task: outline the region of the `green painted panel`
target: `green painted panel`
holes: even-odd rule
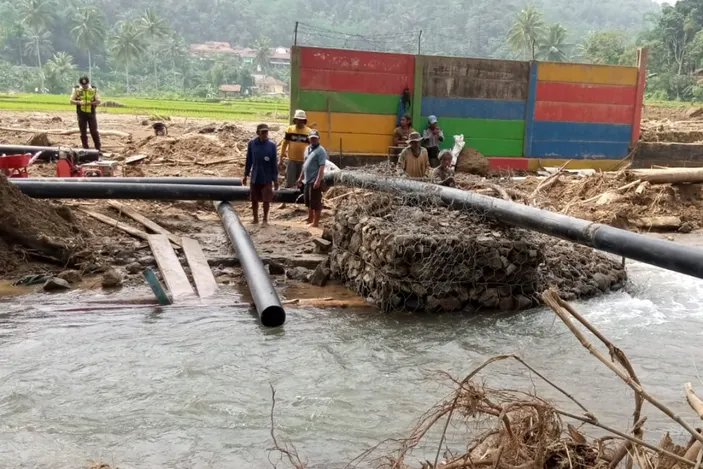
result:
[[[298,94],[298,104],[299,108],[308,111],[322,111],[354,113],[385,114],[390,114],[395,115],[397,112],[400,95],[390,95],[350,92],[336,92],[305,90],[300,90]],[[329,98],[329,110],[328,107],[328,96]]]
[[[472,118],[444,118],[437,116],[439,120],[439,124],[443,131],[445,136],[450,136],[463,134],[465,138],[506,139],[524,139],[525,124],[523,120],[480,119]],[[427,117],[422,117],[420,128],[426,127]]]
[[[485,156],[496,156],[509,157],[513,156],[518,157],[523,155],[523,140],[493,139],[472,138],[466,139],[465,137],[465,144],[474,148]],[[448,149],[454,144],[451,142],[447,146]],[[445,144],[452,138],[448,139],[445,139]]]

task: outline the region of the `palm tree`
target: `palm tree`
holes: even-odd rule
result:
[[[93,7],[89,6],[78,9],[78,14],[73,23],[74,25],[71,32],[78,47],[82,50],[86,50],[88,55],[89,71],[89,77],[92,82],[92,51],[104,44],[106,34],[104,23],[104,19],[100,11]]]
[[[126,80],[127,91],[129,91],[129,69],[143,57],[147,49],[143,34],[143,30],[136,24],[131,22],[122,22],[119,26],[117,31],[113,37],[110,51],[117,63],[124,67]]]
[[[175,71],[177,62],[180,62],[187,52],[185,43],[182,37],[175,33],[170,35],[163,48],[164,57],[171,61],[171,69]]]
[[[28,28],[37,31],[49,30],[56,18],[55,6],[52,0],[23,0],[18,6],[18,13],[21,20]]]
[[[77,67],[73,62],[73,58],[71,55],[64,52],[59,52],[53,56],[53,58],[47,61],[45,65],[46,75],[50,91],[56,91],[69,88],[72,82]]]
[[[254,62],[265,75],[269,66],[269,62],[271,54],[270,49],[270,39],[267,37],[262,35],[256,40],[254,44],[255,54]]]
[[[518,52],[527,52],[531,59],[535,61],[538,45],[540,44],[544,31],[544,23],[540,12],[533,6],[529,6],[522,9],[516,18],[515,22],[508,33],[507,41],[511,48]]]
[[[568,60],[565,52],[567,45],[565,42],[567,34],[567,30],[562,25],[555,23],[549,27],[549,29],[539,49],[540,54],[544,61],[560,62]]]
[[[29,34],[29,42],[26,43],[25,47],[25,51],[28,56],[33,55],[37,58],[37,66],[39,70],[40,84],[40,93],[44,93],[45,89],[45,77],[42,68],[42,55],[48,55],[53,49],[51,39],[51,33],[48,31],[42,31],[32,30]]]
[[[155,86],[158,87],[158,77],[157,60],[159,48],[156,44],[157,41],[167,36],[169,32],[169,27],[167,22],[163,19],[159,17],[157,13],[153,8],[149,8],[141,19],[140,22],[140,27],[145,37],[152,42],[150,47],[153,61]]]
[[[38,66],[41,70],[41,51],[47,45],[41,42],[49,42],[49,47],[51,34],[48,30],[55,21],[55,6],[52,0],[23,0],[18,6],[18,13],[23,24],[31,31],[30,36],[34,41],[33,49],[36,54]],[[39,71],[41,84],[40,85],[42,94],[44,91],[44,75],[42,71]]]

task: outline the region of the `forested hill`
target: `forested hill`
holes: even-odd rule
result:
[[[305,22],[319,27],[346,33],[382,37],[391,45],[393,41],[389,36],[397,33],[400,39],[424,29],[425,43],[430,53],[462,53],[476,55],[494,55],[504,43],[506,35],[517,14],[528,2],[512,0],[408,0],[403,1],[361,0],[350,1],[338,0],[56,0],[55,11],[58,21],[51,27],[54,50],[63,50],[77,56],[79,51],[71,49],[72,42],[68,38],[72,13],[83,4],[95,5],[104,14],[108,27],[121,21],[139,18],[147,8],[153,8],[186,42],[223,41],[248,47],[260,36],[269,36],[272,45],[287,45],[291,43],[295,21]],[[530,3],[543,13],[546,23],[558,22],[567,29],[569,41],[576,43],[590,30],[616,29],[636,32],[644,29],[646,14],[658,9],[651,0],[535,0]],[[1,0],[0,5],[0,23],[6,36],[11,33],[11,26],[19,21],[16,1]],[[303,38],[321,45],[336,45],[337,38],[318,34]],[[23,3],[37,0],[19,0]]]

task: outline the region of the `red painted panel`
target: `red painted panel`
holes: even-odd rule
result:
[[[413,55],[350,50],[303,47],[300,47],[300,67],[304,69],[371,72],[380,73],[386,73],[413,76],[415,64]]]
[[[521,170],[528,170],[528,159],[519,157],[488,157],[489,165],[490,170],[510,169]]]
[[[536,101],[568,102],[630,105],[634,105],[635,101],[637,88],[633,86],[622,86],[600,85],[575,83],[553,82],[537,82]]]
[[[300,74],[300,90],[315,90],[385,94],[395,94],[400,95],[406,87],[413,89],[413,76],[381,73],[334,71],[328,70],[319,70],[301,69]]]
[[[534,119],[539,120],[575,122],[610,123],[631,124],[633,119],[635,106],[631,105],[627,106],[622,105],[600,104],[570,103],[550,102],[546,101],[540,102],[535,103]]]

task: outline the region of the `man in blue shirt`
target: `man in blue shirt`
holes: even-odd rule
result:
[[[263,223],[267,225],[270,204],[273,200],[273,189],[278,190],[278,179],[277,148],[275,143],[268,138],[269,129],[267,124],[259,124],[256,131],[258,136],[248,143],[244,177],[242,183],[245,187],[251,174],[250,197],[252,205],[253,219],[254,224],[258,224],[258,208],[259,202],[263,202]]]
[[[308,222],[310,227],[318,227],[322,209],[322,191],[323,179],[327,155],[325,148],[320,145],[320,138],[318,130],[312,129],[308,135],[310,145],[306,148],[304,156],[304,162],[302,172],[298,180],[298,185],[304,182],[304,197],[305,203],[308,208]]]

